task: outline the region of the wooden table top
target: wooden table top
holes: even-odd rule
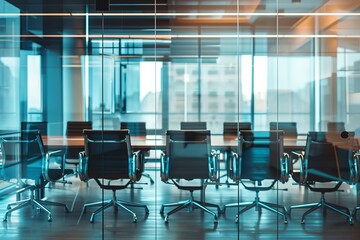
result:
[[[166,136],[154,135],[149,135],[147,136],[131,136],[131,144],[133,149],[138,150],[138,149],[147,150],[154,149],[161,150],[165,149],[166,143]],[[44,145],[50,148],[78,147],[84,147],[84,136],[43,136]],[[211,135],[211,142],[212,148],[217,149],[221,149],[232,148],[237,147],[238,143],[236,136],[227,136],[225,137],[221,135]],[[303,149],[306,143],[306,136],[301,136],[297,138],[284,138],[284,149]]]

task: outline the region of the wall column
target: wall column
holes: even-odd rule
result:
[[[85,32],[85,17],[71,17],[69,18],[64,18],[63,22],[64,26],[63,49],[63,64],[62,68],[63,78],[63,121],[65,126],[67,121],[85,121],[85,112],[84,95],[85,91],[83,82],[82,65],[81,58],[85,53]],[[79,34],[79,37],[75,36]]]

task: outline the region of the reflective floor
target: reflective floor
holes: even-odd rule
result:
[[[147,172],[155,179],[155,184],[149,184],[148,178],[142,178],[140,182],[144,184],[136,184],[134,189],[127,189],[117,192],[117,199],[140,202],[148,206],[150,213],[147,217],[142,208],[135,209],[138,219],[138,223],[133,223],[131,215],[120,208],[116,214],[112,208],[95,216],[94,223],[90,223],[89,219],[94,208],[89,208],[87,212],[82,215],[82,208],[84,204],[101,200],[102,193],[96,182],[92,180],[87,184],[74,177],[69,177],[73,184],[65,184],[57,183],[46,189],[47,200],[65,202],[72,211],[66,214],[61,207],[49,207],[53,214],[51,222],[47,222],[47,215],[42,211],[33,210],[29,207],[12,213],[7,222],[1,222],[0,227],[0,239],[142,239],[266,239],[358,239],[360,235],[360,213],[358,213],[359,220],[354,220],[354,225],[350,225],[345,217],[328,210],[324,217],[322,212],[318,210],[308,216],[305,224],[301,224],[301,217],[305,210],[301,209],[293,210],[288,224],[284,224],[282,218],[273,213],[263,209],[261,214],[252,209],[240,215],[239,224],[235,223],[236,208],[227,208],[226,215],[220,214],[218,224],[214,224],[212,216],[197,209],[191,212],[185,209],[169,217],[169,223],[165,224],[163,218],[159,213],[161,204],[188,199],[189,192],[180,191],[174,186],[165,184],[160,180],[159,173],[151,170]],[[289,181],[286,185],[279,184],[278,191],[273,190],[265,193],[260,193],[260,199],[269,202],[277,202],[287,206],[320,200],[320,194],[312,192]],[[241,188],[223,185],[217,188],[210,184],[206,190],[206,201],[218,204],[222,207],[226,204],[237,201],[237,194],[239,194],[241,202],[254,200],[256,194]],[[355,189],[344,184],[342,192],[330,193],[325,196],[328,201],[347,206],[352,210],[359,200]],[[14,195],[9,195],[0,199],[0,216],[3,217],[6,210],[7,203],[16,199]],[[112,195],[111,191],[106,191],[104,195],[105,199],[111,199]],[[194,193],[195,198],[199,199],[199,193]]]

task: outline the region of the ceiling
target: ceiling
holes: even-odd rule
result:
[[[226,45],[230,40],[240,36],[243,49],[251,48],[253,42],[257,43],[256,51],[272,52],[280,41],[284,52],[296,52],[309,51],[309,39],[314,37],[301,37],[304,36],[318,34],[360,34],[357,22],[360,16],[314,16],[314,14],[329,13],[359,13],[360,1],[356,0],[282,0],[276,1],[270,0],[156,0],[156,6],[153,0],[110,0],[110,11],[104,12],[104,16],[95,9],[95,0],[7,0],[20,9],[22,13],[59,13],[68,14],[68,16],[30,16],[35,24],[34,29],[43,24],[47,26],[46,34],[64,34],[68,29],[77,34],[84,34],[85,28],[84,13],[89,13],[89,34],[95,36],[100,34],[110,38],[123,37],[145,37],[161,39],[171,39],[170,49],[174,55],[187,53],[192,54],[200,49],[207,54],[219,54],[219,51],[230,52],[234,49]],[[199,47],[199,36],[202,39]],[[292,38],[295,34],[296,39]]]

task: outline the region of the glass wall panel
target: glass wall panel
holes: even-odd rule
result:
[[[359,0],[270,1],[266,0],[224,1],[163,1],[84,1],[0,0],[0,176],[0,213],[6,219],[1,230],[6,239],[15,236],[39,239],[59,236],[80,239],[177,239],[240,239],[341,238],[355,239],[360,229],[348,226],[357,222],[359,199],[356,171],[352,157],[359,151],[360,89]],[[209,146],[189,133],[182,139],[169,140],[167,132],[180,130],[185,123],[205,123],[211,139]],[[8,214],[8,203],[29,198],[36,201],[48,200],[67,204],[71,213],[65,213],[62,208],[48,206],[51,216],[42,208],[25,207]],[[29,134],[23,131],[40,130],[42,157],[31,147],[6,147],[6,141],[27,142]],[[267,148],[264,131],[284,130],[283,149]],[[41,173],[36,177],[24,174],[30,167],[20,161],[29,152],[32,161],[40,161]],[[87,141],[84,129],[95,130],[96,136]],[[120,130],[129,129],[129,137],[121,141]],[[50,172],[45,168],[49,155],[45,152],[59,151],[49,159]],[[310,132],[322,132],[309,142]],[[321,156],[313,164],[310,153]],[[204,202],[215,203],[203,212]],[[282,149],[284,153],[282,161],[276,158]],[[323,206],[319,209],[308,210],[308,206]],[[261,136],[260,146],[256,140],[259,132]],[[318,150],[325,146],[329,147],[324,153]],[[179,202],[181,207],[171,212],[178,205],[170,203]],[[144,204],[128,206],[130,202]],[[134,214],[120,204],[130,207]],[[220,170],[215,174],[208,174],[213,170]],[[57,173],[50,179],[49,172]],[[251,134],[242,128],[251,128]],[[182,161],[172,162],[178,156]],[[32,177],[31,182],[21,180]],[[28,187],[33,182],[40,185]],[[211,162],[215,155],[218,162]],[[95,211],[97,207],[109,207]]]

